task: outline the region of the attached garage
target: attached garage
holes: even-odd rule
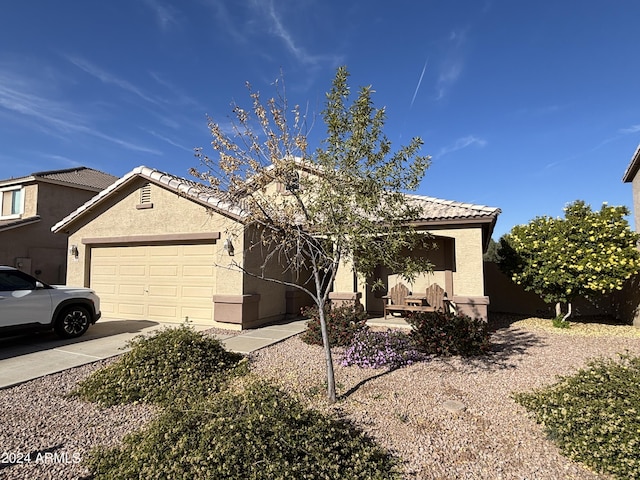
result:
[[[212,262],[215,248],[215,244],[183,245],[129,245],[114,246],[92,246],[90,253],[90,285],[100,295],[103,315],[112,318],[119,318],[175,322],[188,320],[197,323],[211,323],[213,319],[213,304],[212,299],[215,292],[215,277]]]
[[[241,209],[223,203],[202,185],[145,167],[138,167],[53,226],[54,231],[68,233],[67,283],[94,288],[100,297],[103,318],[111,320],[139,320],[176,323],[189,322],[238,329],[258,324],[272,312],[258,310],[260,296],[257,291],[246,291],[243,273],[223,268],[236,258],[223,245],[232,240],[240,253],[243,249],[244,228]]]

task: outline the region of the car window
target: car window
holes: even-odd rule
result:
[[[0,271],[0,291],[30,290],[34,290],[36,288],[35,279],[16,271]]]

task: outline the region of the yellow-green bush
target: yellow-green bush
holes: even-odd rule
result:
[[[610,474],[620,479],[640,478],[640,358],[622,354],[619,360],[600,359],[590,362],[587,367],[570,376],[563,377],[554,385],[528,393],[519,393],[514,396],[515,400],[533,413],[537,422],[543,425],[548,435],[568,457],[581,462],[600,472]]]

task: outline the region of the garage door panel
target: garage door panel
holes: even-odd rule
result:
[[[207,265],[184,265],[182,269],[182,275],[184,276],[201,277],[208,278],[213,276],[213,266]]]
[[[100,295],[104,315],[114,318],[182,322],[188,317],[190,321],[202,323],[212,323],[213,317],[214,268],[210,261],[215,248],[213,244],[206,245],[172,245],[97,247],[91,248],[91,285]]]
[[[150,285],[148,291],[149,297],[168,297],[173,299],[178,296],[179,289],[177,285]]]

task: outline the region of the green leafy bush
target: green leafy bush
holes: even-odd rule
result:
[[[305,408],[283,392],[265,382],[252,380],[204,400],[187,411],[170,408],[145,430],[126,437],[121,447],[93,450],[88,457],[87,463],[96,480],[119,478],[170,478],[247,480],[258,479],[393,479],[401,477],[396,459],[375,444],[373,440],[347,423]]]
[[[533,413],[537,422],[543,425],[548,435],[568,457],[581,462],[600,472],[610,474],[620,479],[640,478],[640,358],[622,354],[619,360],[599,359],[593,361],[573,375],[561,377],[556,384],[530,393],[519,393],[514,396],[515,400]]]
[[[220,342],[214,338],[195,331],[187,326],[161,330],[147,337],[141,336],[135,338],[127,345],[132,348],[116,362],[96,372],[80,383],[72,395],[107,406],[141,401],[163,405],[172,403],[179,399],[185,400],[191,397],[218,391],[231,375],[243,373],[247,370],[242,355],[226,351]]]
[[[457,355],[466,356],[482,355],[488,352],[491,348],[489,331],[486,322],[480,319],[473,319],[467,316],[438,311],[436,312],[419,312],[410,314],[406,319],[412,327],[411,336],[417,349],[423,353],[447,356]]]
[[[570,322],[566,320],[564,320],[564,315],[561,314],[556,317],[553,318],[552,323],[555,328],[559,328],[564,329],[570,328],[571,326]]]
[[[350,303],[326,309],[325,314],[330,346],[345,346],[350,344],[356,332],[366,328],[367,315],[360,305],[356,305]],[[310,317],[305,331],[301,337],[304,342],[313,345],[323,345],[318,307],[307,307],[302,310],[303,315]]]
[[[365,368],[378,368],[387,366],[394,368],[405,366],[425,359],[426,355],[417,350],[410,336],[405,332],[389,330],[385,331],[373,331],[366,329],[356,333],[351,343],[344,353],[341,363],[344,366],[356,365]]]

